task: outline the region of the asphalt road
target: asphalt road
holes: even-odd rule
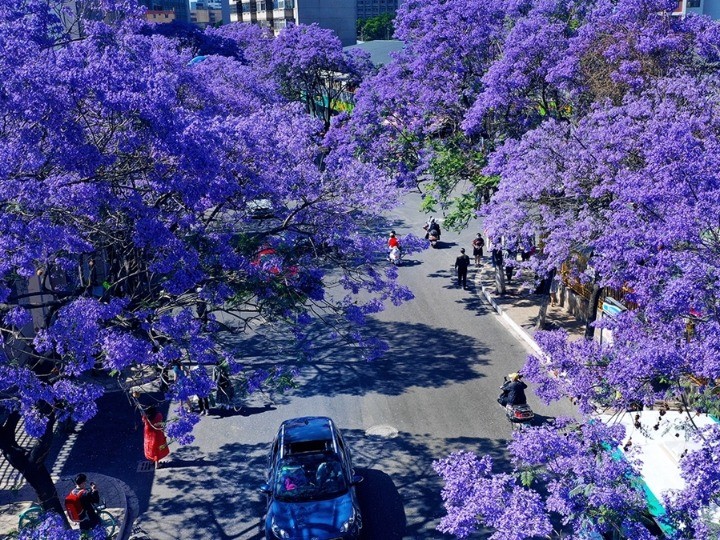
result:
[[[467,292],[456,286],[452,265],[462,246],[471,254],[470,243],[477,229],[472,228],[459,235],[443,231],[441,247],[410,256],[399,269],[401,282],[413,289],[416,299],[402,306],[390,308],[372,320],[372,332],[392,344],[389,353],[379,360],[367,362],[326,332],[319,332],[315,339],[325,343],[323,357],[305,365],[301,374],[302,386],[283,396],[256,396],[241,415],[203,417],[195,430],[196,442],[186,447],[173,447],[168,466],[157,471],[141,472],[137,469],[142,460],[142,437],[136,423],[109,423],[99,419],[88,432],[106,449],[93,451],[93,438],[79,438],[80,447],[68,462],[70,468],[83,464],[85,469],[118,476],[137,492],[143,527],[154,539],[262,539],[260,528],[265,498],[258,492],[269,445],[280,423],[291,416],[330,415],[345,432],[357,472],[365,477],[358,490],[364,518],[365,540],[388,540],[450,538],[435,530],[444,512],[440,495],[442,484],[431,463],[459,449],[494,455],[500,468],[507,466],[504,450],[512,430],[496,400],[503,375],[521,368],[528,351],[483,301],[471,267]],[[410,232],[420,234],[426,217],[418,212],[420,198],[410,197],[392,225],[401,236]],[[249,358],[272,355],[273,346],[258,340],[241,344]],[[529,401],[541,418],[570,413],[569,409],[546,409],[529,393]],[[125,406],[116,395],[114,409]]]

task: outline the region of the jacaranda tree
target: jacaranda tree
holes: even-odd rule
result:
[[[529,358],[524,371],[545,401],[573,398],[585,419],[524,430],[509,447],[514,471],[494,474],[489,460],[468,454],[453,455],[435,466],[446,482],[444,497],[448,513],[440,529],[464,538],[482,526],[494,527],[498,538],[527,538],[556,535],[571,538],[647,538],[652,533],[632,456],[623,456],[617,448],[626,441],[621,429],[604,427],[592,416],[599,410],[625,410],[670,401],[688,413],[688,437],[698,440],[699,447],[679,461],[686,489],[665,496],[666,535],[690,539],[718,538],[713,514],[720,494],[719,429],[694,429],[693,414],[718,412],[718,250],[718,67],[720,56],[720,26],[706,17],[672,15],[678,3],[664,0],[521,0],[497,4],[439,1],[405,3],[396,22],[398,36],[408,41],[402,54],[362,86],[350,130],[358,145],[358,155],[388,169],[397,166],[396,178],[441,183],[447,195],[463,185],[451,181],[474,169],[479,176],[466,187],[465,197],[475,195],[480,177],[499,180],[496,193],[484,210],[484,226],[493,241],[512,247],[540,238],[539,252],[528,264],[540,277],[565,264],[569,280],[593,286],[598,294],[605,286],[623,290],[632,310],[592,326],[612,330],[613,344],[586,339],[573,342],[561,331],[535,334],[545,354]]]
[[[326,129],[329,128],[333,114],[342,108],[348,109],[352,91],[358,86],[361,80],[371,72],[372,66],[368,54],[357,49],[343,50],[341,41],[332,30],[320,28],[317,24],[290,26],[278,35],[272,42],[272,53],[269,65],[271,74],[277,81],[282,94],[290,100],[297,101],[305,104],[307,112],[322,119]]]
[[[223,344],[222,336],[245,331],[256,320],[284,323],[301,337],[316,313],[343,316],[351,333],[386,302],[399,303],[411,297],[407,290],[395,284],[395,269],[379,270],[376,263],[383,242],[362,226],[397,201],[396,186],[376,167],[356,161],[342,138],[283,95],[278,80],[267,77],[272,57],[269,37],[256,29],[234,26],[208,31],[199,47],[195,37],[161,36],[146,27],[134,2],[81,2],[30,0],[0,5],[0,109],[3,121],[0,125],[0,259],[0,451],[36,491],[44,508],[64,515],[44,460],[58,422],[84,422],[95,415],[102,390],[92,373],[105,372],[127,391],[132,374],[158,374],[176,364],[185,367],[227,363],[233,373],[243,372],[250,385],[288,383],[291,367],[257,372]],[[207,396],[214,385],[206,369],[196,369],[171,385],[161,399],[178,403],[192,395]],[[197,417],[179,406],[171,410],[166,432],[171,439],[187,442]],[[35,439],[32,449],[19,446],[15,434],[22,428]],[[365,347],[362,336],[353,334],[353,341]]]

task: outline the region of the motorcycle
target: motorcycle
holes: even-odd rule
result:
[[[439,224],[434,220],[436,219],[432,218],[422,227],[426,231],[425,238],[430,241],[431,247],[436,248],[439,242],[441,233]]]
[[[402,251],[398,247],[394,247],[390,249],[388,256],[388,261],[389,261],[396,266],[400,265],[402,257]]]
[[[505,409],[506,418],[513,423],[524,423],[532,421],[535,415],[529,405],[525,404],[512,404],[507,402],[508,392],[507,386],[509,382],[508,378],[504,376],[504,384],[500,387],[501,392],[497,400]]]

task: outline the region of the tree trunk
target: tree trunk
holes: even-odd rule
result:
[[[595,328],[593,324],[597,318],[597,313],[600,297],[602,290],[596,283],[594,283],[592,292],[588,302],[586,317],[586,324],[584,337],[586,340],[590,340],[594,339]]]
[[[505,277],[502,265],[496,265],[494,268],[495,272],[496,290],[497,293],[502,295],[506,294]]]
[[[549,294],[543,294],[541,304],[537,318],[535,326],[535,330],[543,330],[545,327],[547,313],[549,301]]]
[[[535,327],[535,330],[543,330],[545,327],[548,306],[550,299],[550,291],[556,272],[557,271],[553,269],[543,280],[540,287],[539,293],[542,299]]]
[[[497,249],[493,249],[490,251],[491,257],[491,262],[494,268],[496,287],[496,293],[503,295],[506,293],[505,279],[503,265],[503,259],[501,250]]]
[[[34,490],[43,509],[47,511],[52,510],[61,516],[69,529],[69,524],[66,517],[56,489],[45,463],[54,434],[55,416],[51,414],[44,434],[37,440],[32,448],[26,450],[17,443],[15,432],[20,420],[20,413],[13,411],[8,416],[0,429],[0,450],[9,464],[19,472]]]

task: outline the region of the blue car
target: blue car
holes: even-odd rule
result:
[[[268,540],[358,540],[363,525],[355,489],[356,485],[362,481],[362,477],[354,474],[349,451],[339,430],[331,419],[326,417],[302,417],[283,422],[273,443],[268,461],[267,482],[260,490],[267,495],[267,511],[265,521],[265,535]]]

